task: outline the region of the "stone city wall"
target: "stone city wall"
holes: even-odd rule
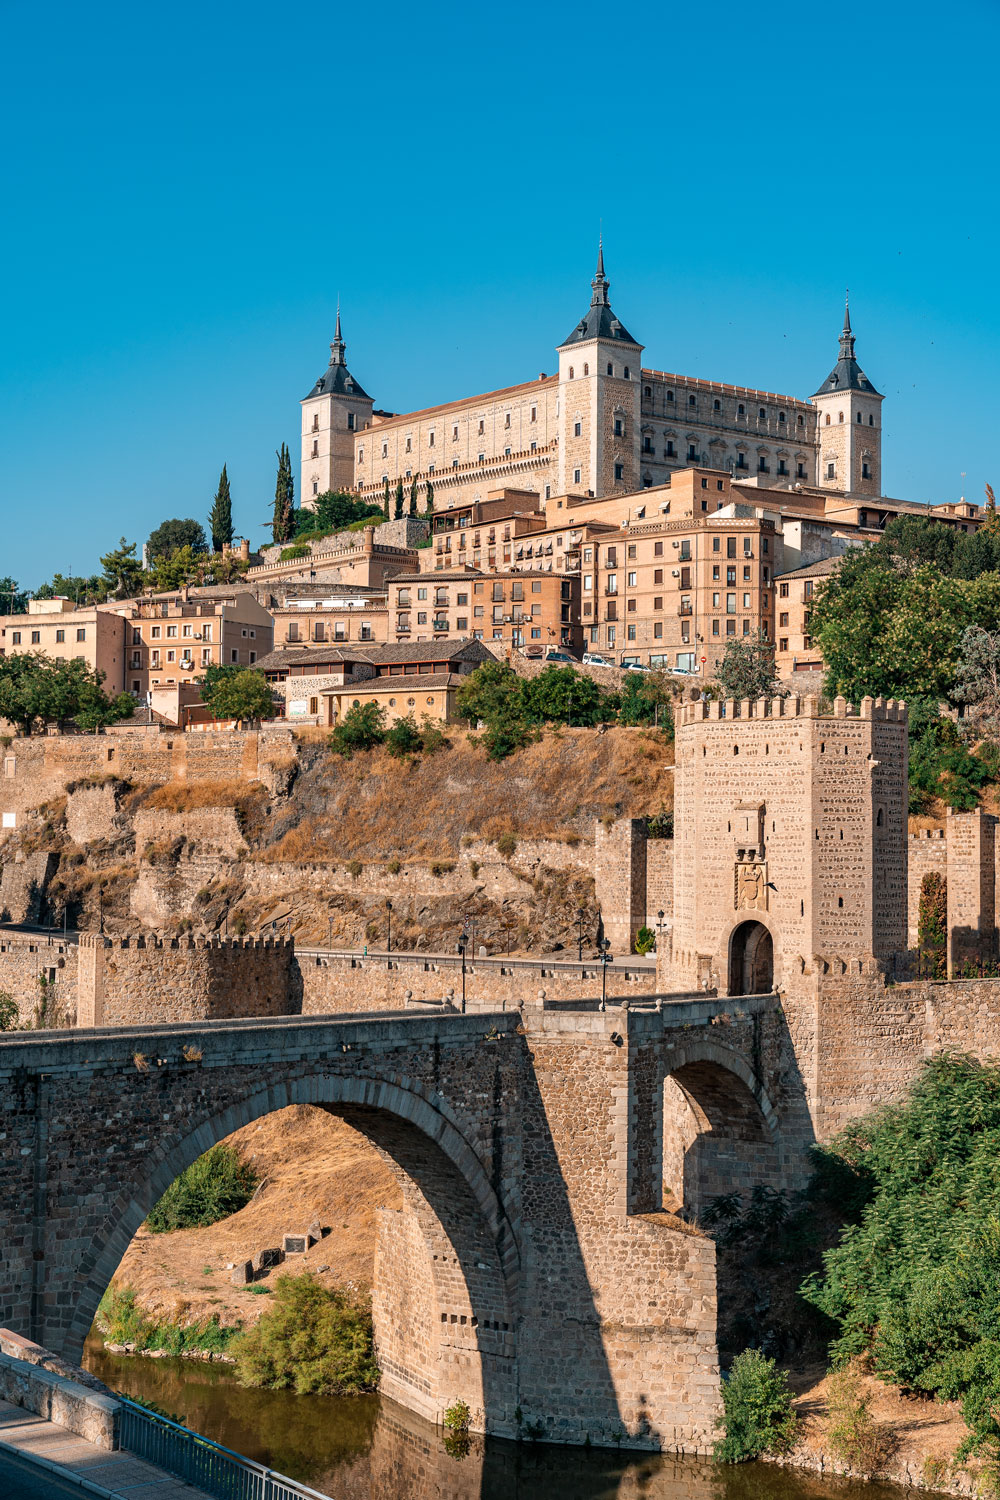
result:
[[[665,923],[672,920],[674,892],[674,844],[672,839],[647,839],[646,857],[645,924],[656,933],[659,912],[663,911]]]
[[[620,819],[608,825],[598,821],[595,830],[594,865],[595,892],[601,909],[605,936],[610,939],[614,951],[632,952],[635,937],[646,918],[647,844],[646,819]]]
[[[381,955],[329,954],[319,951],[300,950],[296,956],[301,978],[302,1014],[311,1015],[402,1009],[409,1005],[450,1003],[460,1008],[462,995],[461,959],[450,955]],[[601,996],[602,978],[600,963],[554,963],[504,958],[480,959],[466,961],[465,987],[468,1006],[494,1005],[509,1008],[546,1001],[593,1000]],[[654,979],[650,970],[619,962],[608,964],[607,997],[635,996],[648,992]]]
[[[157,1023],[296,1014],[299,1008],[299,982],[294,963],[294,942],[288,939],[180,938],[165,941],[155,937],[113,938],[86,932],[80,936],[77,1025],[86,1026],[152,1025]]]
[[[55,867],[55,858],[52,854],[40,851],[5,863],[0,867],[0,921],[19,923],[37,923],[41,914],[42,896]]]
[[[922,884],[926,875],[933,872],[945,876],[947,872],[947,847],[945,829],[928,829],[908,835],[908,947],[916,948],[918,940],[919,904]]]
[[[64,941],[60,936],[32,935],[0,930],[0,990],[12,996],[17,1003],[20,1023],[24,1025],[46,1022],[50,1025],[74,1025],[76,1019],[78,955],[76,941]]]
[[[53,735],[14,738],[0,757],[0,839],[20,825],[26,812],[47,800],[65,794],[69,785],[109,777],[138,786],[161,784],[170,781],[258,780],[271,790],[283,785],[298,751],[289,729],[274,727],[257,731],[200,733],[123,731],[101,735]],[[81,801],[77,832],[92,837],[108,836],[101,816],[112,816],[116,806],[113,791],[95,799],[89,811]]]

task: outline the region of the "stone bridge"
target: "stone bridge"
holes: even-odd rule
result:
[[[715,1248],[694,1222],[709,1199],[761,1183],[790,1187],[801,1181],[811,1143],[906,1085],[928,1052],[950,1046],[983,1054],[1000,1035],[1000,982],[885,986],[849,972],[827,979],[823,997],[648,997],[611,1006],[563,1001],[467,1014],[406,1013],[253,1019],[9,1035],[0,1046],[0,1324],[77,1361],[99,1302],[142,1220],[180,1171],[233,1130],[289,1104],[309,1104],[340,1116],[376,1146],[400,1180],[404,1207],[382,1215],[376,1259],[374,1315],[383,1390],[432,1420],[459,1397],[469,1402],[477,1428],[505,1436],[527,1427],[552,1439],[703,1452],[711,1442],[718,1397]]]
[[[717,1399],[714,1246],[676,1211],[734,1186],[747,1161],[770,1180],[791,1169],[802,1111],[787,1080],[776,1095],[759,1073],[780,1042],[781,1010],[767,998],[745,1001],[743,1019],[713,1026],[714,1002],[608,1009],[565,1006],[475,1014],[292,1018],[14,1035],[0,1043],[0,1323],[77,1360],[97,1306],[138,1226],[178,1173],[231,1131],[288,1104],[310,1104],[340,1116],[372,1141],[400,1177],[405,1207],[382,1216],[373,1310],[384,1391],[433,1419],[456,1397],[467,1400],[481,1428],[504,1435],[535,1423],[552,1439],[628,1442],[695,1452],[710,1443]]]

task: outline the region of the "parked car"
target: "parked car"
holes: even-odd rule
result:
[[[576,658],[567,651],[556,649],[547,651],[545,660],[559,664],[576,665],[577,663]]]
[[[615,663],[599,653],[589,652],[585,652],[582,659],[585,664],[603,666],[613,666]]]
[[[629,661],[621,663],[624,670],[635,671],[645,673],[649,673],[652,669],[648,666],[636,661]]]

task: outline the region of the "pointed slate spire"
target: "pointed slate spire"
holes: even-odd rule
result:
[[[334,341],[330,344],[331,354],[331,364],[345,365],[346,346],[342,336],[341,326],[340,303],[338,298]]]
[[[592,306],[603,305],[609,305],[609,281],[605,274],[603,258],[603,238],[602,233],[599,237],[599,249],[596,273],[592,281]]]
[[[879,394],[858,364],[855,353],[855,341],[850,320],[849,293],[845,298],[845,311],[843,327],[839,339],[839,352],[836,365],[822,385],[813,395],[817,396],[842,391],[862,391],[875,396]]]
[[[338,298],[334,338],[330,345],[330,361],[327,371],[316,383],[308,395],[312,397],[325,394],[340,394],[368,399],[367,394],[353,378],[346,367],[346,345],[342,334],[340,302]]]
[[[596,272],[591,282],[592,292],[591,303],[587,312],[560,347],[600,338],[628,344],[641,351],[642,346],[636,342],[611,309],[609,295],[610,282],[605,273],[603,254],[603,235],[599,239],[599,246]]]

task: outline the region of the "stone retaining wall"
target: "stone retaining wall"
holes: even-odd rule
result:
[[[300,990],[292,939],[206,939],[111,938],[86,932],[80,936],[78,1019],[79,1026],[117,1026],[297,1014]]]
[[[57,936],[35,935],[0,931],[0,990],[12,996],[17,1001],[21,1025],[34,1024],[41,1018],[51,1024],[74,1025],[76,1016],[78,960],[77,944]]]
[[[106,1451],[116,1448],[119,1403],[99,1381],[28,1340],[6,1329],[0,1329],[0,1398],[54,1423]]]

